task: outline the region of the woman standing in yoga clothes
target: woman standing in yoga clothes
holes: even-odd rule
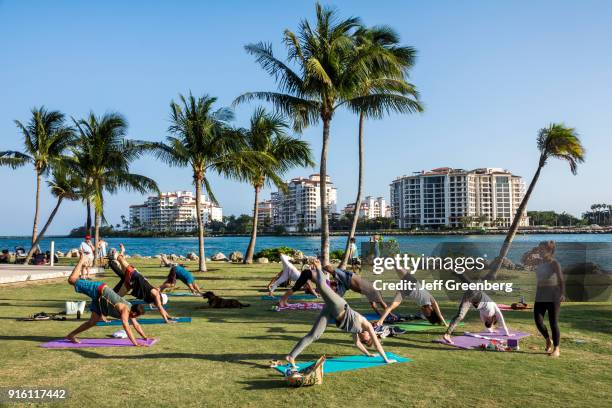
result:
[[[312,262],[316,270],[316,275],[318,290],[325,303],[324,307],[309,333],[297,343],[286,359],[293,366],[295,366],[295,360],[300,353],[309,345],[320,337],[326,328],[329,319],[334,319],[338,328],[353,335],[354,343],[364,355],[373,356],[364,345],[375,347],[386,363],[391,363],[396,361],[388,358],[372,326],[367,319],[352,309],[343,298],[333,291],[326,281],[325,275],[322,270],[320,261],[317,260]]]
[[[565,285],[563,276],[559,262],[553,258],[556,246],[554,241],[546,241],[541,243],[538,247],[541,257],[541,261],[536,268],[537,290],[533,309],[535,323],[537,328],[546,341],[546,352],[552,357],[559,357],[560,330],[558,325],[558,321],[560,309],[560,303],[564,301]],[[552,335],[552,340],[549,334],[544,322],[544,317],[547,312]]]

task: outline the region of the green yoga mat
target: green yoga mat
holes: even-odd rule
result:
[[[391,325],[398,327],[409,332],[428,331],[430,330],[445,329],[445,326],[437,325],[433,325],[426,321],[415,321],[413,322],[403,322],[392,324]],[[459,326],[463,326],[464,324],[460,322]]]
[[[387,365],[380,356],[370,357],[362,355],[358,355],[356,356],[348,356],[332,358],[326,360],[323,369],[325,374],[344,371],[375,367],[385,365]],[[411,359],[402,357],[392,353],[387,353],[387,356],[391,359],[397,360],[398,363],[402,363],[412,361]],[[299,370],[306,368],[316,362],[313,361],[296,364]],[[274,367],[276,370],[284,375],[289,366],[287,365]]]
[[[164,319],[160,318],[148,318],[143,319],[138,319],[138,323],[142,325],[151,324],[165,324]],[[96,323],[96,326],[121,326],[122,324],[121,320],[109,320],[108,322],[100,321]],[[192,320],[191,317],[178,317],[180,318],[171,319],[177,323],[191,323]]]

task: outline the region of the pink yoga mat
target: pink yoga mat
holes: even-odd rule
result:
[[[323,309],[324,305],[323,303],[308,302],[305,302],[301,303],[293,303],[282,307],[278,306],[274,309],[277,311],[288,310],[319,310]]]
[[[433,342],[447,345],[464,349],[470,349],[479,348],[481,344],[486,344],[490,340],[464,334],[465,335],[456,336],[452,337],[453,344],[448,343],[441,339],[432,340]],[[521,332],[517,332],[509,331],[514,335],[509,337],[502,334],[499,329],[494,333],[485,332],[473,333],[472,334],[485,337],[496,340],[520,339],[531,335],[529,333]]]
[[[55,340],[41,344],[41,347],[46,348],[60,349],[65,348],[83,348],[106,347],[133,347],[133,345],[129,339],[103,338],[98,338],[96,339],[79,339],[81,343],[74,343],[65,339]],[[150,339],[146,340],[138,339],[139,343],[147,346],[151,346],[157,342],[157,339]]]

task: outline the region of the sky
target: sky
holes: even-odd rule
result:
[[[400,34],[402,43],[418,49],[418,60],[409,80],[419,89],[426,112],[414,115],[393,115],[365,124],[366,177],[364,194],[389,197],[389,183],[398,176],[444,166],[460,168],[501,167],[530,180],[539,158],[535,141],[538,130],[555,121],[577,128],[587,152],[587,160],[573,177],[566,163],[551,160],[543,172],[527,209],[565,211],[578,216],[593,203],[612,202],[611,170],[612,144],[612,52],[612,2],[606,1],[402,1],[365,1],[324,2],[337,8],[342,17],[359,16],[367,26],[388,24]],[[285,29],[297,30],[301,18],[314,19],[314,1],[227,1],[223,2],[99,1],[0,1],[0,150],[21,150],[22,138],[13,120],[28,121],[31,108],[43,105],[75,118],[115,111],[128,117],[130,139],[162,141],[168,134],[170,101],[180,93],[218,96],[218,106],[229,106],[236,96],[248,91],[276,89],[274,82],[243,49],[246,44],[260,41],[271,42],[276,55],[284,58],[282,34]],[[29,235],[34,211],[35,175],[32,166],[17,169],[0,168],[0,235]],[[357,117],[341,110],[332,121],[328,171],[337,187],[339,210],[355,198],[357,181]],[[162,191],[193,190],[189,169],[171,168],[149,156],[133,163],[132,171],[154,178]],[[254,191],[247,185],[211,175],[212,188],[226,215],[251,212]],[[62,234],[85,222],[85,210],[81,203],[66,203],[47,233]],[[105,217],[115,225],[122,214],[129,215],[129,205],[144,202],[144,195],[122,192],[106,198]],[[299,137],[310,142],[316,158],[320,155],[321,125],[305,130]],[[235,126],[245,126],[257,103],[237,106]],[[55,202],[43,184],[41,223],[45,220]],[[309,175],[317,169],[293,169],[284,178]]]

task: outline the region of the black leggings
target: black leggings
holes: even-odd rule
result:
[[[549,321],[552,333],[552,340],[555,347],[559,346],[560,338],[560,332],[558,324],[558,321],[560,309],[560,302],[535,302],[534,304],[534,318],[536,326],[539,331],[544,337],[545,339],[549,339],[549,334],[544,322],[544,317],[547,311],[548,313]]]

